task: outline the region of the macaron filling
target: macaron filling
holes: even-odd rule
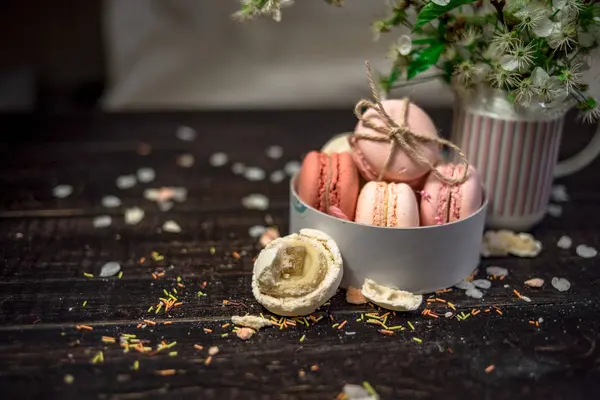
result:
[[[375,196],[375,203],[373,211],[373,219],[372,224],[376,226],[386,226],[387,212],[388,204],[388,200],[386,190],[387,183],[378,182],[376,185]]]
[[[443,183],[439,191],[435,220],[437,225],[457,221],[461,219],[462,203],[462,185],[451,185]],[[445,176],[455,178],[461,176],[464,169],[462,165],[447,164],[441,173]]]
[[[436,214],[435,220],[437,225],[440,225],[451,221],[452,195],[452,188],[447,184],[442,184],[438,194]],[[441,172],[446,176],[452,176],[454,170],[454,166],[452,164],[448,164]],[[457,184],[453,188],[459,188]]]
[[[386,214],[387,218],[386,225],[387,226],[393,227],[398,225],[398,220],[397,207],[395,206],[398,202],[397,203],[398,195],[397,186],[393,184],[387,184],[387,207]],[[392,205],[390,208],[390,204]]]

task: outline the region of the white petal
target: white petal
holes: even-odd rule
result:
[[[562,185],[553,185],[551,193],[551,197],[554,201],[559,202],[567,202],[569,199],[569,197],[566,186]]]
[[[169,220],[164,223],[162,227],[163,231],[167,232],[176,233],[180,233],[181,231],[181,227],[175,221],[171,220]]]
[[[536,67],[532,73],[531,76],[532,81],[534,85],[539,86],[544,86],[548,80],[549,76],[546,71],[539,67]]]
[[[402,55],[407,56],[405,55],[411,54],[410,53],[412,49],[412,41],[410,37],[406,35],[404,35],[399,38],[397,45],[398,52]]]
[[[103,215],[101,216],[95,217],[92,222],[94,227],[97,228],[102,228],[110,226],[112,222],[112,220],[111,216],[107,215]]]
[[[154,169],[150,168],[141,168],[137,170],[137,177],[140,182],[146,183],[150,182],[154,180],[156,176]]]
[[[552,0],[552,6],[556,9],[560,9],[564,7],[566,3],[566,0]]]
[[[593,258],[597,256],[598,252],[595,248],[581,244],[581,245],[577,246],[576,250],[576,254],[583,258]]]
[[[558,241],[557,244],[558,247],[562,249],[567,249],[571,248],[572,244],[572,240],[570,237],[566,236],[561,236]]]
[[[266,176],[266,172],[262,169],[258,167],[248,167],[244,172],[244,177],[250,181],[260,181],[264,180]]]
[[[119,263],[115,262],[107,262],[102,266],[101,271],[99,275],[101,277],[109,277],[115,275],[120,271],[121,267]]]
[[[273,12],[272,17],[276,22],[280,22],[281,20],[281,11],[278,9]]]
[[[124,176],[119,176],[116,180],[116,186],[121,189],[127,189],[132,187],[136,185],[137,180],[135,175],[122,175]]]
[[[440,6],[445,6],[449,4],[450,2],[450,0],[430,0],[435,4],[436,4]]]
[[[594,38],[592,34],[588,32],[580,31],[578,33],[578,41],[581,46],[586,47],[591,47],[594,43]]]
[[[108,196],[104,196],[101,201],[102,206],[108,208],[113,208],[118,207],[121,205],[121,201],[118,197],[110,195]]]
[[[541,37],[545,37],[549,36],[552,32],[554,28],[554,24],[547,18],[543,18],[537,22],[535,27],[534,27],[533,31],[537,36]]]
[[[177,138],[183,141],[192,141],[196,139],[197,133],[193,128],[186,126],[181,126],[177,129],[176,134]]]
[[[571,286],[570,282],[566,279],[565,278],[553,277],[551,281],[552,286],[558,290],[558,291],[563,292],[569,290]]]
[[[70,185],[58,185],[53,188],[53,196],[60,199],[65,198],[72,194],[74,188]]]
[[[219,152],[212,154],[209,159],[209,162],[211,166],[216,167],[221,167],[227,164],[228,162],[228,156],[226,153],[222,152]]]
[[[500,64],[504,70],[511,71],[515,70],[518,66],[518,62],[514,56],[508,55],[504,55],[499,60]]]
[[[552,216],[557,218],[561,216],[563,211],[562,206],[555,204],[550,203],[547,208],[547,213]]]
[[[143,210],[137,207],[133,207],[125,210],[124,217],[125,223],[128,225],[135,225],[139,223],[144,218],[144,214],[145,214]]]

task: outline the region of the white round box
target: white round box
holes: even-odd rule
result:
[[[297,232],[301,229],[307,228],[320,230],[331,236],[337,243],[342,255],[344,266],[343,276],[341,287],[362,287],[365,279],[369,278],[380,284],[415,293],[428,293],[450,287],[469,276],[478,265],[480,260],[480,251],[487,207],[487,198],[479,210],[469,217],[456,222],[435,226],[408,228],[392,228],[363,225],[330,216],[315,209],[303,202],[298,196],[295,189],[296,176],[290,180],[290,232]]]

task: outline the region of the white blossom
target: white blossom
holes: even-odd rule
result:
[[[476,39],[481,36],[481,33],[471,26],[470,26],[462,32],[458,41],[459,46],[469,46],[475,43]]]
[[[593,106],[583,110],[579,116],[580,119],[587,123],[592,123],[600,119],[600,104],[596,103]]]
[[[475,75],[475,71],[473,62],[469,60],[465,60],[455,66],[453,74],[456,78],[458,82],[463,85],[467,85],[471,84]]]
[[[492,87],[500,89],[504,89],[506,87],[512,87],[517,86],[518,82],[518,74],[512,71],[508,71],[503,68],[499,65],[497,65],[492,72],[488,75],[488,79]]]
[[[562,102],[568,94],[559,78],[555,76],[549,76],[547,72],[540,67],[536,67],[531,75],[531,79],[533,84],[533,89],[542,102],[547,104],[545,105],[549,107],[554,103]]]
[[[551,33],[548,37],[548,43],[550,47],[554,49],[567,51],[574,46],[575,42],[574,38],[577,34],[577,30],[575,25],[568,23],[563,22],[565,21],[560,21],[555,23]]]
[[[527,70],[530,65],[533,64],[534,59],[534,55],[533,48],[535,44],[531,43],[525,46],[521,43],[516,46],[505,55],[500,58],[500,64],[504,69],[509,71],[518,70],[522,71]]]
[[[437,5],[441,6],[445,6],[449,4],[450,2],[450,0],[431,0],[431,2]]]
[[[534,3],[531,3],[514,14],[521,22],[516,27],[517,29],[524,30],[529,30],[539,37],[547,37],[551,34],[553,27],[553,23],[548,17],[548,10]]]
[[[479,83],[484,80],[486,76],[489,72],[491,68],[489,65],[482,63],[474,63],[470,60],[466,60],[456,65],[453,73],[458,83],[467,86],[474,84]]]
[[[268,0],[262,5],[255,0],[241,0],[243,10],[237,12],[232,16],[236,19],[240,20],[251,19],[260,16],[270,16],[277,22],[281,21],[281,8],[292,5],[295,0]]]
[[[583,1],[579,0],[552,0],[552,5],[555,10],[560,10],[561,13],[565,13],[569,15],[570,18],[578,16],[579,11],[583,9],[584,7]]]
[[[397,44],[397,49],[399,54],[403,56],[407,56],[411,52],[412,48],[412,42],[411,38],[407,35],[403,35],[398,39]]]
[[[487,50],[493,54],[504,53],[510,50],[520,42],[520,40],[516,32],[510,31],[504,26],[503,26],[494,33],[491,42],[491,46],[489,46]],[[484,53],[484,57],[486,56]]]
[[[523,78],[519,83],[517,88],[514,93],[515,97],[515,101],[520,105],[525,107],[529,106],[536,93],[535,92],[533,87],[533,83],[531,78]]]
[[[442,53],[442,58],[446,60],[452,60],[457,56],[457,52],[455,48],[452,44],[448,44],[444,50],[443,55]]]
[[[582,68],[582,64],[573,64],[572,66],[566,67],[561,71],[559,79],[563,82],[567,91],[570,92],[580,88],[582,85],[582,80],[583,76],[581,66]]]

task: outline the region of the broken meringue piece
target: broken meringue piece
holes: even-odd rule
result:
[[[367,278],[362,287],[362,292],[363,296],[375,304],[383,308],[395,311],[416,311],[422,302],[422,295],[416,295],[412,293],[394,288],[387,287],[379,284],[372,280]]]
[[[488,231],[484,234],[481,251],[482,256],[486,257],[495,256],[505,256],[509,254],[520,257],[535,257],[541,252],[542,248],[541,242],[537,241],[532,235],[525,233],[517,233],[507,230],[500,230],[498,231]]]
[[[336,292],[342,279],[343,271],[342,258],[338,247],[331,237],[321,231],[310,229],[303,229],[297,234],[293,234],[273,240],[261,251],[254,264],[252,283],[253,294],[259,303],[273,313],[284,316],[296,316],[309,314],[329,300]]]
[[[244,327],[251,328],[257,331],[264,327],[271,326],[274,324],[271,321],[266,319],[259,316],[245,315],[247,316],[232,316],[231,320],[233,324]]]

